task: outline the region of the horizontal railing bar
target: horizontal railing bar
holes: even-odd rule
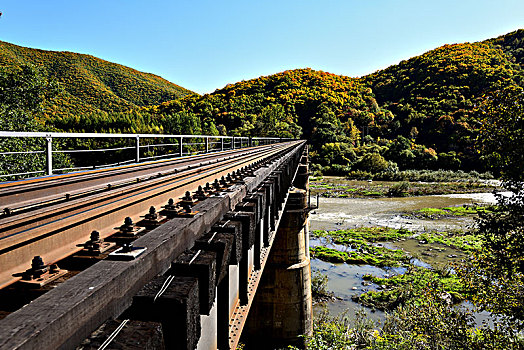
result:
[[[183,143],[183,145],[205,145],[205,143]]]
[[[60,168],[54,169],[55,171],[74,170],[94,169],[108,167],[121,165],[133,163],[136,161],[134,160],[125,160],[120,162],[104,164],[96,165],[81,167],[64,168]]]
[[[45,153],[45,151],[19,151],[17,152],[4,152],[0,153],[0,155],[8,155],[25,154],[30,154]]]
[[[137,138],[135,137],[144,138],[171,138],[175,137],[178,138],[182,137],[187,138],[217,138],[232,139],[232,136],[188,135],[156,134],[127,134],[117,133],[113,134],[109,133],[70,133],[48,132],[27,132],[5,131],[0,131],[0,137],[41,137],[64,138]],[[266,137],[254,137],[251,139],[280,140],[290,140],[291,138]],[[245,140],[249,139],[249,137],[245,137],[235,136],[234,139]]]
[[[171,156],[175,156],[178,157],[179,155],[178,151],[177,153],[170,153],[162,155],[146,157],[141,157],[141,160],[146,160],[162,158]]]
[[[171,146],[177,146],[180,144],[178,143],[168,143],[164,144],[152,144],[144,145],[140,145],[140,148],[154,147]]]
[[[37,174],[44,173],[44,171],[36,171],[34,172],[17,173],[13,174],[0,175],[0,177],[8,177],[15,176],[26,175]]]
[[[130,146],[128,147],[111,148],[99,149],[91,149],[71,150],[54,150],[51,152],[56,153],[72,153],[91,152],[98,152],[111,151],[122,150],[131,149],[135,149],[135,147],[134,146]]]

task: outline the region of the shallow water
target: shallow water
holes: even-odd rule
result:
[[[437,220],[404,218],[400,214],[428,207],[442,207],[481,203],[496,203],[495,196],[490,193],[477,193],[475,194],[460,194],[401,198],[367,198],[363,199],[343,198],[320,198],[320,207],[310,214],[310,230],[339,230],[363,226],[378,226],[396,228],[405,228],[412,231],[419,232],[426,230],[444,231],[448,230],[472,228],[475,220],[471,217],[455,217]],[[406,272],[404,268],[381,268],[365,265],[334,264],[316,259],[311,260],[312,271],[318,270],[327,275],[329,279],[328,289],[341,299],[337,301],[315,306],[314,312],[318,313],[325,309],[333,316],[346,312],[350,316],[363,309],[368,317],[376,321],[383,321],[385,312],[372,310],[352,301],[351,296],[379,288],[376,284],[363,285],[362,275],[371,274],[381,277],[385,277]],[[415,258],[411,261],[415,265],[425,267],[441,267],[454,261],[458,261],[466,256],[462,251],[439,244],[422,244],[416,239],[405,239],[395,242],[378,243],[392,249],[402,249],[408,252]],[[312,238],[310,240],[311,247],[322,245],[348,252],[351,248],[330,243],[327,238]],[[486,319],[484,314],[475,314],[478,319]]]
[[[342,299],[332,302],[324,303],[324,305],[315,304],[314,312],[317,313],[322,311],[324,307],[329,311],[330,315],[335,316],[345,312],[349,315],[354,315],[357,311],[362,309],[368,317],[376,321],[381,321],[384,317],[384,312],[378,310],[374,311],[368,308],[364,308],[359,304],[351,300],[351,296],[358,295],[370,290],[377,290],[377,286],[373,284],[366,286],[362,285],[362,275],[367,274],[371,274],[383,277],[405,272],[384,269],[368,265],[361,265],[335,264],[322,261],[318,259],[311,259],[312,271],[319,271],[328,276],[328,290],[334,293],[337,297]]]
[[[397,229],[403,228],[413,231],[437,230],[441,231],[471,228],[474,224],[474,220],[470,217],[445,218],[437,220],[417,218],[406,218],[401,214],[429,207],[437,207],[435,208],[481,203],[496,203],[495,196],[491,193],[477,193],[473,194],[462,194],[393,198],[319,198],[319,208],[310,213],[311,229],[336,230],[365,226],[376,226],[389,227]]]

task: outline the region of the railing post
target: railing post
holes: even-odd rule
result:
[[[140,161],[140,136],[136,135],[135,141],[136,140],[135,146],[136,152],[136,163],[139,163]]]
[[[53,165],[52,146],[52,137],[53,136],[50,135],[46,136],[46,151],[47,149],[46,155],[47,175],[52,175],[53,173]]]
[[[234,150],[235,148],[235,138],[233,135],[231,143],[232,144],[232,148],[230,148]]]
[[[224,137],[222,137],[221,140],[221,151],[224,151]]]
[[[179,149],[180,157],[184,156],[183,155],[183,137],[180,137],[179,145]]]
[[[253,137],[249,136],[248,141],[248,147],[252,147],[252,138]]]
[[[209,153],[209,138],[207,135],[205,138],[205,153]]]

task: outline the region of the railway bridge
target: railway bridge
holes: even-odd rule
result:
[[[0,132],[0,138],[17,138],[43,141],[41,150],[28,149],[2,152],[0,156],[41,157],[45,169],[7,174],[0,186],[0,349],[236,349],[241,340],[251,349],[269,349],[288,344],[302,345],[303,336],[312,331],[312,315],[308,234],[308,151],[304,140],[189,135],[65,134]],[[60,159],[78,159],[82,166],[57,168]],[[92,138],[89,149],[67,149],[66,144],[83,144]],[[130,160],[116,162],[111,152],[129,155]],[[108,147],[112,139],[125,140],[116,147]],[[98,165],[85,165],[86,159],[96,160]],[[73,139],[85,142],[67,143]]]

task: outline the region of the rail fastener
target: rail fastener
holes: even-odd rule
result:
[[[162,214],[169,218],[172,218],[176,216],[179,210],[178,210],[176,205],[175,204],[173,199],[169,197],[168,202],[165,206],[161,207],[164,209],[161,211],[161,215]]]
[[[188,204],[190,203],[185,203],[187,204],[182,205],[180,210],[179,208],[175,214],[174,217],[182,217],[189,218],[193,217],[200,212],[198,211],[192,211],[192,205]]]
[[[191,206],[191,207],[195,205],[197,201],[197,200],[192,197],[190,192],[188,191],[186,191],[184,196],[180,198],[179,206],[181,206],[183,207],[187,205]]]
[[[197,191],[194,193],[193,198],[198,199],[196,200],[201,201],[207,199],[209,196],[199,184]]]
[[[55,264],[46,265],[41,257],[42,256],[35,256],[32,260],[31,264],[31,268],[22,273],[17,275],[23,278],[18,282],[30,288],[38,288],[42,287],[51,282],[64,275],[69,271],[61,269]]]
[[[118,232],[115,235],[111,236],[111,239],[126,239],[133,238],[138,234],[144,231],[146,227],[140,227],[136,226],[134,222],[132,221],[131,217],[126,217],[124,220],[124,224],[119,227],[115,228]]]
[[[78,245],[84,248],[74,256],[77,257],[97,257],[106,252],[112,248],[116,246],[116,243],[110,242],[105,242],[100,236],[100,232],[93,230],[90,235],[90,239],[86,243]]]
[[[165,216],[159,215],[154,206],[150,206],[148,214],[145,215],[143,220],[140,221],[136,224],[145,227],[149,229],[152,229],[159,226],[166,218]]]

